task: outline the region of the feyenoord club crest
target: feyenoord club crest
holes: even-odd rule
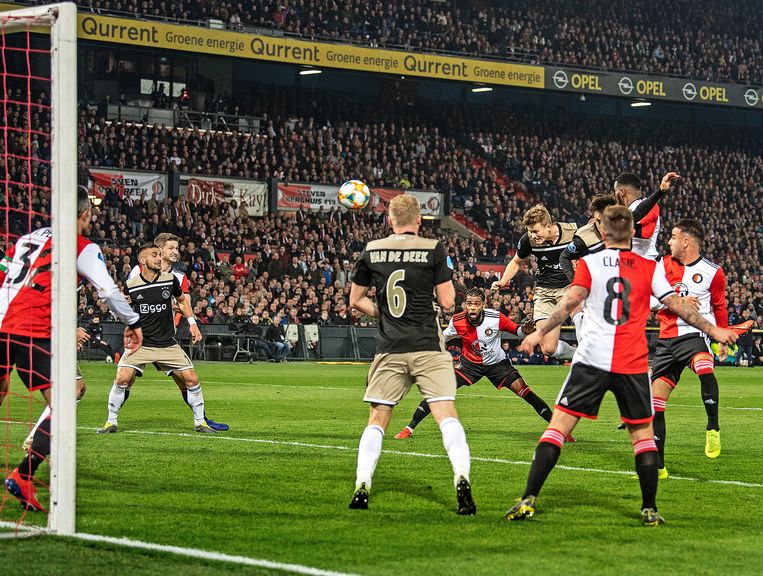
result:
[[[170,293],[169,290],[163,290],[162,292],[162,296],[164,299],[168,299],[170,297]]]
[[[485,335],[487,336],[491,336],[493,334],[493,330],[491,328],[487,328],[485,331]]]
[[[697,273],[695,273],[692,277],[693,282],[698,284],[702,282],[703,278],[703,277],[701,274]]]

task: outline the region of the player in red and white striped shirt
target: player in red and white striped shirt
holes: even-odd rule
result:
[[[22,236],[8,252],[0,265],[0,403],[8,390],[10,373],[15,367],[20,378],[30,391],[39,390],[47,403],[51,405],[50,389],[52,261],[52,229],[45,227]],[[127,326],[124,336],[125,347],[136,351],[142,343],[142,332],[139,325],[139,316],[129,305],[109,274],[99,247],[83,237],[89,230],[92,218],[91,206],[86,190],[79,189],[77,202],[78,216],[77,261],[78,282],[85,279],[95,286],[99,296]],[[30,452],[5,481],[5,487],[29,509],[43,510],[42,506],[37,499],[32,478],[37,468],[50,453],[50,419],[46,418],[39,426],[33,438]]]
[[[656,440],[660,456],[660,479],[669,477],[664,462],[664,450],[666,433],[665,412],[667,400],[678,382],[685,367],[689,366],[699,377],[702,397],[708,420],[707,424],[705,453],[708,458],[715,458],[720,455],[721,448],[718,415],[719,387],[714,371],[714,359],[707,336],[704,331],[689,324],[671,310],[662,308],[659,312],[660,332],[652,367],[652,389],[656,414],[654,423]],[[711,324],[721,327],[728,327],[728,314],[725,291],[726,281],[722,267],[700,256],[705,231],[698,221],[691,219],[682,219],[673,227],[669,243],[671,254],[661,259],[658,264],[676,293],[697,303],[699,313]]]
[[[535,328],[532,321],[520,327],[505,315],[496,310],[485,308],[485,294],[481,289],[473,288],[466,292],[464,303],[465,310],[453,316],[443,334],[445,341],[460,337],[462,344],[462,351],[458,362],[455,366],[457,387],[470,386],[485,376],[499,390],[506,387],[533,407],[543,420],[550,421],[552,410],[527,384],[508,358],[501,346],[501,331],[517,335],[521,338],[525,336],[524,330],[531,331]],[[410,422],[395,438],[402,439],[411,437],[415,428],[430,412],[427,401],[423,399],[416,409]]]
[[[633,225],[632,213],[624,206],[612,206],[604,210],[601,232],[607,249],[581,258],[567,294],[541,329],[525,338],[519,349],[531,353],[541,340],[543,332],[560,325],[574,308],[584,301],[583,340],[573,357],[571,370],[559,394],[551,422],[537,446],[523,498],[505,514],[510,521],[534,515],[536,498],[548,475],[557,462],[565,437],[570,434],[581,417],[595,419],[604,394],[611,389],[617,400],[622,419],[627,425],[632,440],[642,495],[642,521],[650,526],[665,523],[656,508],[658,473],[658,456],[652,428],[653,410],[648,373],[648,352],[645,328],[650,309],[650,296],[654,295],[667,307],[689,323],[709,333],[720,342],[734,342],[738,336],[732,331],[715,327],[674,292],[657,262],[639,256],[630,249]]]

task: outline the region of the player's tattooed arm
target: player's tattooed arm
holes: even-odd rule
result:
[[[542,327],[536,332],[541,336],[545,335],[563,323],[579,305],[583,303],[588,295],[588,290],[581,286],[574,285],[570,286],[565,296],[551,314]]]
[[[738,336],[735,332],[727,329],[717,327],[703,317],[690,301],[682,298],[676,294],[672,294],[661,300],[669,310],[680,317],[689,324],[697,328],[705,333],[714,340],[722,344],[732,344],[737,340]]]
[[[350,307],[370,316],[375,318],[379,317],[378,309],[375,303],[368,295],[370,288],[369,286],[363,286],[353,283],[352,282],[350,293]]]

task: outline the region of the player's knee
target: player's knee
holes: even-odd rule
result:
[[[520,398],[524,398],[531,392],[531,388],[522,380],[520,379],[515,381],[510,385],[510,389]]]
[[[714,358],[708,354],[697,354],[692,361],[692,370],[699,376],[701,376],[714,373]]]

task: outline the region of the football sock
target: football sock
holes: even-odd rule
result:
[[[415,429],[418,424],[430,413],[430,409],[426,400],[422,400],[416,409],[408,426],[411,430]]]
[[[572,321],[575,327],[576,339],[579,345],[582,340],[582,332],[583,312],[579,311],[572,316]]]
[[[187,388],[187,401],[193,412],[194,424],[197,425],[204,423],[205,419],[204,402],[201,384],[200,383],[193,387]]]
[[[664,468],[664,451],[666,435],[666,426],[665,415],[666,399],[654,396],[653,401],[655,412],[653,423],[654,434],[654,438],[658,451],[658,468]]]
[[[49,417],[51,413],[50,405],[47,405],[40,416],[28,436],[33,438],[37,430],[45,419]]]
[[[536,448],[528,477],[526,488],[523,498],[531,496],[537,496],[551,471],[554,467],[559,457],[564,440],[564,435],[559,431],[554,429],[548,428],[541,437],[540,441]]]
[[[715,374],[711,372],[699,376],[701,387],[701,393],[708,420],[707,425],[707,430],[719,430],[718,416],[719,414],[719,386]]]
[[[466,439],[465,432],[462,425],[458,419],[454,417],[448,417],[440,422],[440,428],[444,447],[451,462],[454,474],[454,485],[461,476],[469,481],[470,473],[470,451]]]
[[[650,439],[635,443],[634,447],[634,451],[647,449],[635,455],[635,467],[639,479],[642,495],[642,508],[652,508],[656,510],[656,496],[658,484],[658,454],[654,448],[654,442]],[[651,443],[651,447],[646,445]]]
[[[51,421],[49,416],[40,425],[34,435],[31,449],[27,457],[22,460],[18,467],[19,473],[23,480],[30,480],[35,473],[40,464],[44,461],[50,453],[50,439]]]
[[[378,425],[369,425],[364,430],[361,436],[358,449],[358,456],[356,472],[356,490],[364,482],[370,490],[375,469],[381,452],[384,434],[384,430]]]
[[[551,356],[552,357],[561,360],[571,360],[574,354],[576,348],[570,345],[564,341],[560,339],[558,342],[556,350]]]
[[[524,400],[533,407],[536,412],[546,421],[550,422],[552,411],[551,409],[545,401],[534,393],[530,387],[525,384],[523,384],[519,391],[516,391],[515,394]]]
[[[108,421],[117,424],[119,411],[129,395],[129,389],[126,387],[122,387],[114,383],[109,394],[108,405]]]

